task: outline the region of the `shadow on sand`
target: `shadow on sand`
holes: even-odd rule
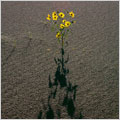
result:
[[[57,68],[55,73],[55,77],[53,81],[52,82],[50,74],[49,76],[49,85],[50,93],[48,97],[47,105],[45,106],[44,102],[42,100],[43,104],[44,107],[43,108],[44,110],[39,112],[38,119],[45,119],[43,118],[49,119],[53,119],[55,118],[55,114],[56,114],[58,119],[62,118],[61,117],[61,109],[58,108],[56,111],[53,110],[50,104],[50,102],[52,99],[56,99],[57,92],[58,93],[60,94],[59,91],[62,90],[62,96],[61,94],[59,98],[58,102],[59,100],[59,105],[65,107],[68,115],[69,115],[71,119],[75,118],[78,119],[82,119],[83,117],[83,116],[80,111],[80,115],[79,113],[78,117],[75,117],[75,113],[76,109],[75,104],[76,97],[76,93],[78,85],[72,85],[72,83],[68,80],[67,79],[67,74],[69,73],[69,69],[65,67],[65,64],[68,63],[69,59],[69,54],[66,60],[64,58],[64,50],[65,49],[61,48],[61,58],[54,58],[55,64],[56,62]],[[43,114],[44,112],[44,116]]]

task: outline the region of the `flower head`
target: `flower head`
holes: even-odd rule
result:
[[[52,19],[50,17],[46,17],[46,19],[50,21]]]
[[[70,15],[73,19],[75,15],[72,11],[68,13],[70,14],[68,15]]]
[[[65,22],[65,27],[68,27],[72,24],[68,21]]]
[[[65,19],[61,21],[64,23],[67,21]]]
[[[60,32],[59,32],[56,34],[56,38],[60,38],[61,36]]]
[[[65,14],[61,12],[60,11],[59,16],[62,18],[64,18]]]
[[[50,17],[50,14],[48,14],[48,17]]]
[[[46,16],[46,19],[50,21],[51,19],[50,15],[49,13],[47,18]]]
[[[52,16],[53,18],[53,20],[57,20],[58,18],[57,14],[56,16]]]
[[[63,29],[64,28],[64,24],[60,24],[60,28]]]
[[[57,16],[57,14],[55,10],[52,14],[52,16]]]

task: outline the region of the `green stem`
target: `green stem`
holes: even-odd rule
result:
[[[62,50],[63,48],[63,34],[62,36]]]
[[[63,38],[63,34],[62,37],[62,46],[61,51],[62,57],[61,55],[62,59],[62,73],[63,71],[63,62],[64,64],[63,57],[63,53],[62,53],[64,48],[63,47],[63,41],[64,43]]]

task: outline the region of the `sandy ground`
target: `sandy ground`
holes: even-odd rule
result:
[[[119,85],[118,62],[119,58],[118,55],[119,45],[118,47],[119,39],[119,31],[118,27],[119,23],[118,19],[119,15],[119,2],[2,2],[2,25],[1,23],[2,31],[2,37],[1,41],[2,47],[2,65],[1,96],[1,111],[2,119],[9,118],[25,118],[32,119],[37,118],[39,112],[42,107],[42,98],[45,102],[48,96],[48,74],[54,74],[56,67],[53,58],[58,55],[58,48],[59,46],[56,40],[54,32],[51,32],[49,27],[45,25],[42,21],[46,21],[47,14],[55,10],[60,10],[63,8],[69,10],[73,10],[76,15],[75,19],[77,23],[72,27],[72,34],[74,35],[69,35],[68,39],[69,45],[66,49],[70,56],[70,60],[68,64],[69,69],[70,73],[68,77],[71,81],[79,86],[77,93],[77,101],[76,99],[77,112],[82,111],[84,118],[116,118],[116,120],[119,116]],[[28,32],[32,32],[32,40],[30,41],[28,36]],[[64,112],[61,118],[68,118]]]

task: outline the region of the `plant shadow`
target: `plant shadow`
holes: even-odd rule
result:
[[[50,94],[48,95],[48,99],[46,107],[43,103],[44,109],[44,110],[39,112],[38,119],[46,118],[47,119],[54,119],[55,117],[55,113],[60,120],[61,116],[61,110],[58,108],[55,112],[53,109],[51,105],[50,106],[50,102],[52,99],[56,99],[56,95],[60,93],[57,91],[64,90],[63,96],[63,100],[60,100],[59,104],[63,107],[65,107],[67,112],[68,116],[70,116],[71,119],[75,118],[78,119],[82,119],[83,117],[82,113],[80,111],[80,115],[79,113],[78,117],[75,117],[76,105],[75,107],[76,94],[78,85],[72,85],[72,83],[68,80],[67,79],[67,74],[69,73],[69,69],[68,68],[67,69],[65,64],[67,64],[69,60],[69,55],[68,55],[66,60],[64,59],[65,53],[63,48],[61,48],[61,58],[54,58],[54,60],[57,66],[56,72],[55,72],[53,81],[52,82],[50,74],[49,76],[49,81],[48,85],[50,90]],[[43,114],[44,111],[44,116]]]

